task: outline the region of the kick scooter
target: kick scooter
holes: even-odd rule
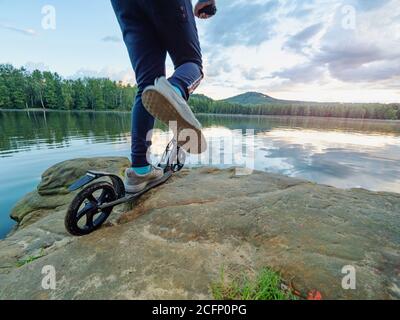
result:
[[[72,235],[77,236],[81,236],[89,234],[98,229],[107,219],[115,206],[125,203],[134,201],[150,190],[164,183],[175,173],[179,171],[183,168],[186,156],[185,151],[179,147],[175,140],[172,140],[167,146],[165,151],[158,166],[164,170],[164,175],[162,179],[153,183],[148,185],[145,189],[137,193],[131,194],[126,192],[122,179],[117,175],[104,172],[92,171],[88,171],[85,175],[75,182],[68,188],[70,192],[75,191],[85,186],[75,197],[69,207],[65,219],[65,226],[67,231]],[[108,178],[111,182],[105,180],[104,178]],[[100,179],[102,181],[93,182]]]

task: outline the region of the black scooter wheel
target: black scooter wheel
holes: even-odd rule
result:
[[[113,208],[111,207],[104,209],[100,209],[99,206],[116,200],[117,196],[116,192],[111,184],[107,182],[98,182],[88,186],[78,193],[70,205],[65,218],[65,227],[70,234],[76,236],[82,236],[91,233],[100,227],[107,219],[111,213]]]

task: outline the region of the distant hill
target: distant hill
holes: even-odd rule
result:
[[[258,115],[291,116],[326,117],[368,119],[377,119],[400,120],[400,104],[358,103],[319,102],[288,100],[280,100],[264,94],[255,92],[249,92],[223,100],[214,100],[204,95],[198,94],[192,95],[189,102],[194,113],[223,114]]]
[[[276,99],[268,95],[256,92],[248,92],[243,94],[242,94],[222,100],[222,101],[227,102],[232,104],[249,105],[261,105],[274,104],[303,103],[299,101],[293,101]]]
[[[197,99],[209,102],[213,102],[216,101],[211,98],[203,94],[192,94],[190,97],[191,100],[196,99]]]

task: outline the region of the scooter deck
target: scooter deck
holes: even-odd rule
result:
[[[123,197],[112,202],[106,203],[102,205],[99,206],[99,209],[104,209],[109,207],[113,207],[120,204],[127,202],[130,202],[135,200],[150,190],[163,184],[173,175],[173,171],[168,171],[164,174],[163,178],[150,184],[146,186],[146,188],[141,191],[137,193],[128,193]]]

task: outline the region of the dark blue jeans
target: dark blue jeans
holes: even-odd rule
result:
[[[149,164],[146,155],[152,141],[147,141],[147,135],[154,125],[154,117],[146,111],[142,103],[141,96],[144,89],[148,86],[153,84],[155,79],[166,74],[165,63],[167,53],[169,54],[176,70],[169,80],[173,85],[179,88],[186,100],[200,82],[203,76],[202,69],[202,57],[191,0],[111,0],[116,15],[122,31],[124,41],[127,47],[131,62],[135,72],[138,90],[132,111],[132,137],[131,154],[133,167],[145,166]]]

